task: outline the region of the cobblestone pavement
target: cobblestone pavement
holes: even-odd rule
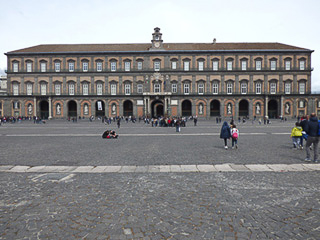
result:
[[[101,123],[78,122],[74,124],[57,121],[50,121],[44,125],[36,125],[25,123],[0,127],[0,239],[320,239],[320,193],[318,164],[304,164],[305,151],[292,150],[289,135],[293,122],[282,123],[276,122],[268,126],[245,124],[239,124],[240,134],[239,149],[224,150],[218,135],[221,126],[208,121],[199,121],[197,128],[191,124],[176,136],[175,129],[165,128],[153,128],[139,124],[123,124],[119,130],[120,138],[116,140],[103,140],[100,136],[105,126]],[[127,171],[113,171],[92,174],[87,171],[73,171],[90,166],[92,170],[102,166],[126,166]],[[224,171],[220,168],[215,171],[188,172],[190,165],[205,166],[229,166],[236,171]],[[156,165],[161,167],[179,165],[184,171],[142,171],[147,165],[149,170]],[[56,168],[62,170],[57,172],[41,171],[41,167],[49,169]],[[257,171],[266,166],[271,166],[274,171]],[[37,168],[38,172],[25,171]],[[244,171],[243,166],[250,170]]]

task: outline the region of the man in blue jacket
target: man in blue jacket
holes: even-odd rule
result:
[[[319,135],[318,137],[319,127],[318,118],[317,118],[315,113],[310,114],[310,118],[306,125],[306,129],[305,130],[308,135],[308,137],[306,145],[306,153],[307,155],[305,161],[307,162],[311,162],[310,153],[310,147],[313,143],[314,155],[314,162],[318,162],[318,151]]]

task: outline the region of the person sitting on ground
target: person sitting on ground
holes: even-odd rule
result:
[[[110,133],[111,138],[118,138],[118,136],[115,131],[111,130]]]
[[[110,132],[111,131],[107,130],[103,133],[102,138],[110,138]]]

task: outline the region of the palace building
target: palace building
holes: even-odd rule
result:
[[[314,50],[277,43],[219,43],[215,39],[210,43],[166,43],[159,28],[155,28],[150,43],[134,44],[71,44],[41,45],[7,52],[7,84],[8,94],[0,97],[0,114],[10,116],[39,116],[43,118],[56,118],[100,116],[114,117],[119,116],[196,116],[200,118],[220,117],[232,117],[236,118],[244,116],[262,118],[266,116],[273,118],[282,116],[289,118],[314,112],[320,114],[320,103],[316,95],[311,95],[311,55]]]

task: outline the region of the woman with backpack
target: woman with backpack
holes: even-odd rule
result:
[[[224,147],[227,151],[228,147],[227,144],[227,140],[230,139],[231,135],[231,130],[227,122],[225,121],[222,126],[220,134],[220,138],[225,140],[224,141],[225,147]]]
[[[233,150],[235,146],[236,150],[238,148],[238,144],[236,143],[238,143],[239,131],[236,127],[235,123],[234,125],[231,126],[231,132],[232,144],[232,148]]]

